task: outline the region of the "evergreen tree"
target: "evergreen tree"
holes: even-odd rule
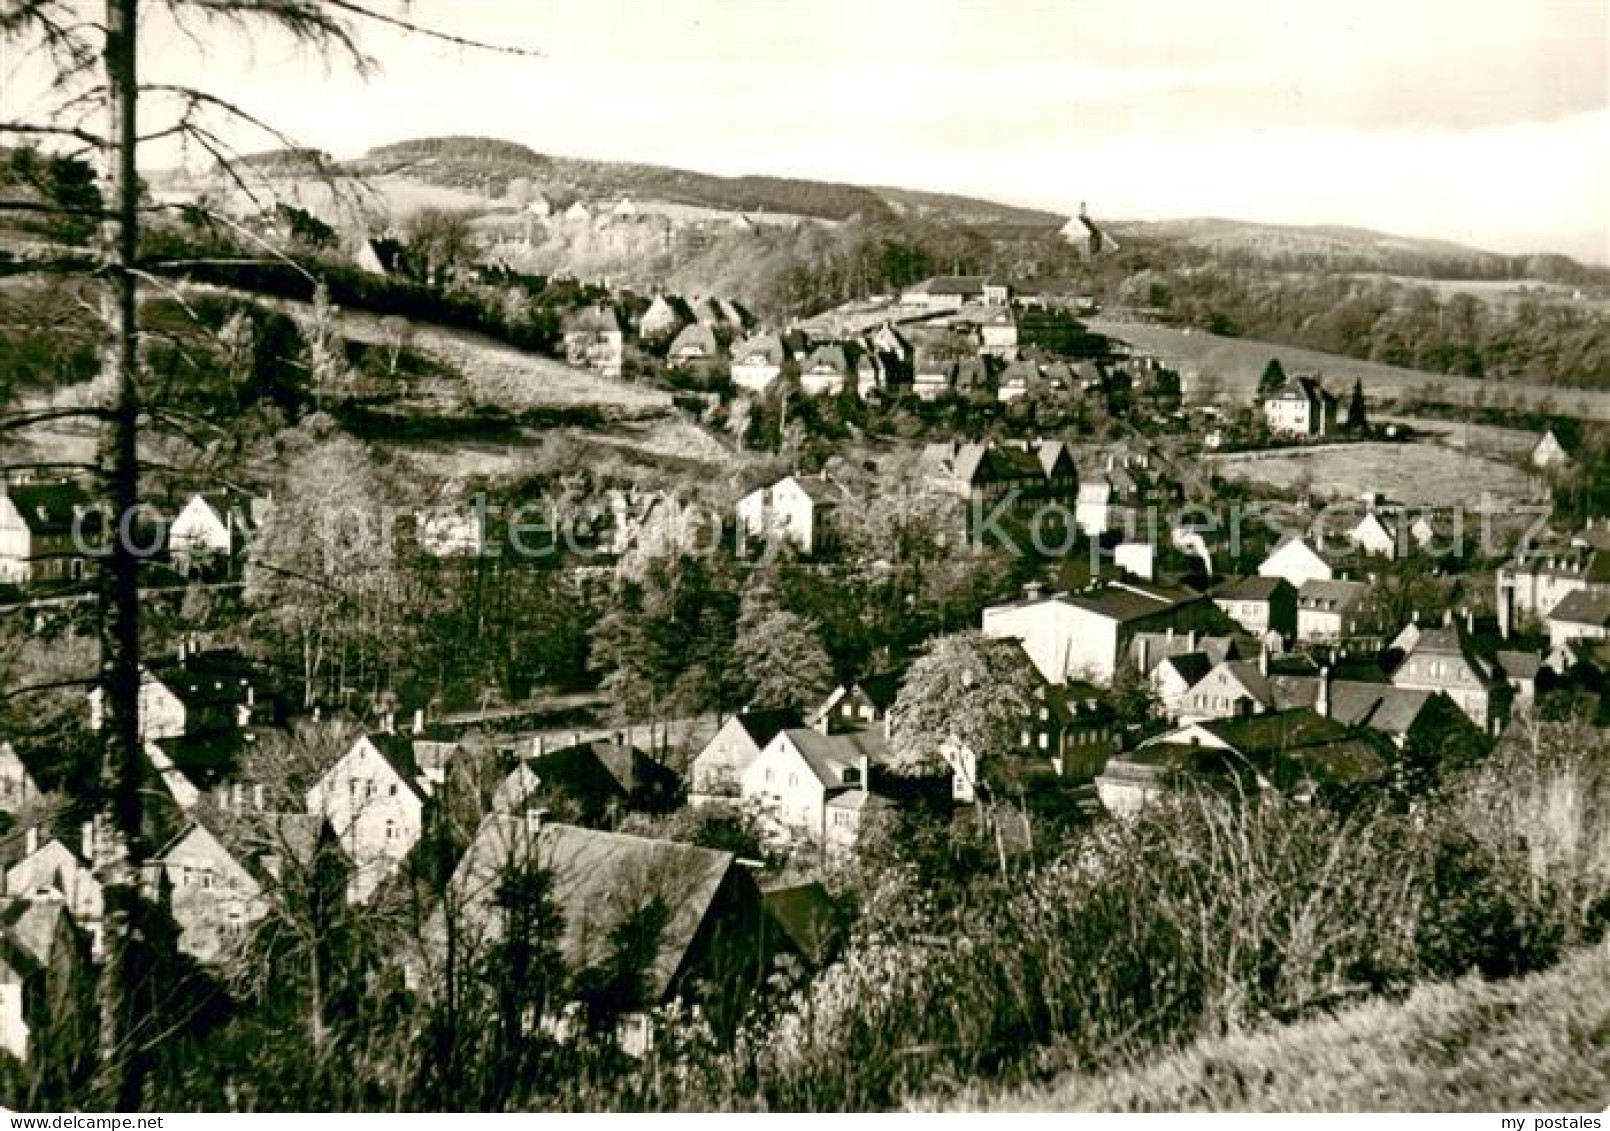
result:
[[[1346,423],[1347,428],[1353,432],[1362,434],[1368,431],[1368,423],[1364,396],[1361,381],[1356,379],[1351,396]]]
[[[1287,379],[1287,375],[1279,359],[1272,357],[1266,365],[1260,377],[1258,388],[1259,400],[1263,399],[1276,392],[1284,385]]]

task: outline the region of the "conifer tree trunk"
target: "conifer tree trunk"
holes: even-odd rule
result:
[[[136,996],[142,809],[138,703],[139,681],[138,563],[125,532],[138,501],[136,430],[138,418],[135,260],[138,243],[136,0],[106,0],[104,61],[108,111],[108,213],[102,226],[107,342],[105,361],[110,400],[99,456],[112,529],[104,532],[107,550],[99,574],[100,682],[103,698],[103,756],[94,866],[103,889],[105,954],[99,989],[100,1017],[98,1099],[106,1107],[125,1111],[139,1106],[142,1087],[139,1047],[141,1037]]]

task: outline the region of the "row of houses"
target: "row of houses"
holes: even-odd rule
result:
[[[110,535],[101,507],[83,484],[73,480],[9,483],[0,494],[0,581],[20,586],[76,582],[86,578],[96,552]],[[171,513],[171,518],[152,507],[144,510],[127,536],[150,553],[166,553],[183,574],[205,563],[237,555],[266,515],[267,500],[225,489],[194,493]]]

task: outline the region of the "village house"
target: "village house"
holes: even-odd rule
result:
[[[303,813],[217,813],[194,819],[145,865],[144,883],[151,898],[165,892],[170,910],[180,931],[179,949],[201,963],[212,964],[222,961],[244,943],[251,928],[268,913],[272,889],[282,879],[315,866],[318,850],[329,828],[321,818]],[[333,878],[334,891],[340,892],[340,878]]]
[[[723,803],[735,803],[740,799],[742,775],[780,731],[802,726],[802,720],[797,712],[787,709],[745,710],[728,718],[701,750],[690,766],[689,803],[695,807]]]
[[[1078,472],[1069,447],[1061,441],[1043,440],[1032,443],[999,443],[929,444],[920,457],[925,480],[936,489],[955,496],[967,504],[969,537],[980,537],[998,512],[1038,515],[1042,536],[1052,539],[1062,537],[1056,521],[1060,512],[1065,519],[1078,492]]]
[[[872,773],[889,762],[889,750],[882,729],[829,735],[813,728],[792,728],[778,732],[740,777],[741,801],[758,809],[769,836],[777,841],[810,845],[830,857],[840,857],[853,849],[867,815],[889,804],[886,798],[872,791]]]
[[[1356,731],[1307,707],[1262,714],[1190,723],[1153,738],[1134,749],[1112,756],[1095,783],[1103,805],[1116,816],[1130,816],[1173,789],[1201,787],[1226,789],[1234,795],[1272,792],[1305,803],[1327,794],[1348,793],[1384,782],[1389,771],[1390,753],[1384,740],[1370,732]]]
[[[310,787],[306,796],[306,811],[327,821],[352,870],[346,893],[350,902],[364,904],[401,865],[422,835],[429,784],[414,764],[411,743],[400,735],[360,734],[349,747]]]
[[[639,319],[638,330],[640,340],[651,346],[663,346],[669,344],[683,328],[694,321],[692,313],[684,300],[675,295],[657,294]]]
[[[1015,315],[1009,307],[991,307],[977,314],[979,351],[982,356],[994,357],[1004,361],[1010,361],[1018,356],[1019,344],[1019,326]]]
[[[1039,673],[1051,684],[1062,685],[1072,680],[1086,680],[1100,686],[1109,685],[1137,634],[1174,628],[1177,632],[1218,629],[1223,617],[1208,598],[1193,591],[1134,581],[1118,581],[1045,598],[1032,594],[1021,600],[984,608],[982,630],[991,637],[1018,639]]]
[[[800,383],[803,393],[812,396],[837,396],[848,386],[854,387],[857,370],[858,351],[847,343],[825,343],[813,350],[801,365]]]
[[[1019,359],[1008,364],[1001,374],[998,385],[997,396],[1001,403],[1007,403],[1025,396],[1040,386],[1041,379],[1040,368],[1034,361],[1027,359]]]
[[[1330,581],[1335,575],[1334,567],[1302,537],[1293,535],[1281,540],[1258,566],[1258,576],[1282,578],[1299,591],[1310,581]]]
[[[1158,631],[1144,631],[1135,633],[1130,640],[1129,660],[1142,675],[1151,675],[1163,660],[1199,653],[1207,659],[1209,668],[1228,659],[1240,658],[1245,637],[1238,639],[1234,633],[1212,634],[1192,630],[1177,632],[1171,627]]]
[[[1359,552],[1369,556],[1380,556],[1392,559],[1398,555],[1398,540],[1394,532],[1374,509],[1370,509],[1346,534],[1346,541]]]
[[[1313,707],[1322,714],[1329,714],[1324,689],[1331,682],[1328,669],[1315,670],[1302,658],[1271,661],[1267,653],[1260,653],[1256,660],[1230,660],[1217,665],[1181,698],[1178,713],[1182,722],[1250,715],[1299,707]]]
[[[551,811],[581,824],[596,825],[612,822],[629,811],[666,812],[677,804],[682,783],[676,773],[618,733],[538,752],[524,764],[537,781],[537,795]]]
[[[937,276],[913,285],[902,291],[900,301],[903,306],[916,308],[927,311],[957,311],[970,302],[983,302],[985,279],[979,276]]]
[[[91,960],[86,939],[61,899],[10,900],[0,905],[0,1049],[22,1062],[28,1062],[34,1036],[53,1024],[61,1024],[81,1014],[85,1004],[83,989]]]
[[[1166,656],[1146,674],[1148,684],[1164,716],[1171,718],[1178,718],[1185,695],[1213,669],[1215,662],[1203,651],[1190,651]]]
[[[104,911],[101,885],[93,873],[95,855],[94,824],[86,821],[81,828],[80,855],[55,836],[42,837],[39,826],[30,826],[23,832],[23,856],[5,871],[3,895],[25,901],[61,901],[77,924],[89,934],[95,952],[99,954],[102,922]]]
[[[1546,430],[1530,451],[1529,460],[1533,467],[1546,474],[1557,474],[1569,469],[1573,461],[1565,444],[1552,426]]]
[[[736,387],[757,393],[763,393],[778,380],[789,357],[789,352],[783,338],[775,333],[758,333],[743,340],[732,350],[731,379]]]
[[[1378,628],[1371,615],[1368,602],[1371,586],[1366,582],[1346,580],[1311,580],[1304,583],[1297,592],[1297,641],[1304,643],[1337,642],[1366,634]]]
[[[1512,693],[1508,682],[1492,662],[1477,654],[1473,647],[1467,626],[1456,622],[1450,614],[1442,627],[1422,629],[1391,677],[1391,683],[1400,688],[1444,693],[1460,707],[1478,729],[1487,734],[1497,734],[1508,722]]]
[[[1567,595],[1578,591],[1602,595],[1610,594],[1610,548],[1597,545],[1605,530],[1591,527],[1568,545],[1543,545],[1524,549],[1497,571],[1497,603],[1501,634],[1507,637],[1522,618],[1544,620]]]
[[[1570,593],[1561,599],[1545,617],[1551,650],[1563,649],[1576,640],[1602,641],[1610,638],[1610,593],[1582,589]]]
[[[1045,760],[1057,777],[1081,780],[1092,779],[1121,744],[1121,731],[1114,711],[1104,690],[1085,681],[1074,681],[1062,686],[1041,685],[1037,690],[1033,717],[1025,721],[1020,737],[1020,754],[1038,760]]]
[[[83,486],[69,480],[45,483],[19,483],[5,486],[0,496],[0,581],[20,586],[82,580],[86,573],[88,552],[101,543],[99,518],[92,500]]]
[[[790,475],[772,485],[760,488],[744,496],[737,505],[737,523],[743,537],[760,539],[763,543],[776,539],[791,543],[802,553],[809,554],[829,548],[835,541],[834,525],[839,507],[848,500],[847,494],[842,487],[823,476]]]
[[[1282,387],[1264,398],[1262,407],[1266,426],[1273,436],[1291,439],[1305,439],[1326,437],[1335,431],[1338,400],[1323,387],[1317,374],[1293,374]]]
[[[139,695],[140,739],[147,743],[173,738],[235,732],[255,723],[271,721],[277,709],[276,699],[257,667],[236,649],[198,649],[182,640],[175,656],[157,660],[143,669]],[[102,690],[97,687],[89,691],[90,728],[98,732],[102,725]]]
[[[694,368],[702,368],[719,361],[722,355],[722,347],[713,328],[707,324],[696,322],[683,328],[672,341],[667,352],[667,360],[670,365]]]
[[[1110,532],[1134,532],[1140,530],[1142,513],[1150,498],[1151,488],[1142,457],[1130,453],[1108,454],[1104,466],[1082,475],[1076,498],[1075,517],[1080,531],[1088,538],[1097,539]]]
[[[262,506],[244,494],[227,491],[211,491],[193,494],[173,520],[168,529],[168,550],[177,568],[184,574],[210,562],[227,561],[244,551],[257,525],[256,517]]]
[[[807,724],[830,735],[857,730],[881,728],[887,733],[888,715],[897,697],[905,675],[905,668],[898,668],[867,675],[852,683],[838,685],[808,717]]]
[[[567,313],[561,323],[563,348],[569,364],[594,370],[607,377],[619,378],[624,372],[624,335],[617,315],[613,308],[606,305],[595,305]]]
[[[1288,643],[1297,632],[1298,590],[1283,577],[1259,575],[1230,580],[1213,589],[1212,596],[1217,607],[1246,631],[1261,638],[1272,632]]]
[[[624,1052],[638,1056],[648,1051],[653,1031],[647,1011],[676,999],[696,1006],[718,1033],[731,1033],[752,995],[765,984],[777,956],[791,952],[787,937],[768,920],[751,873],[731,853],[680,843],[573,826],[547,819],[538,808],[518,814],[493,814],[483,819],[449,883],[458,933],[457,960],[470,966],[506,936],[508,914],[497,900],[500,877],[539,868],[549,875],[562,933],[557,943],[566,971],[572,976],[603,968],[617,955],[617,940],[637,922],[652,923],[656,929],[637,928],[637,936],[651,940],[632,1000],[615,1003],[624,1010],[614,1034]],[[441,985],[440,966],[446,960],[449,918],[438,908],[421,929],[421,951],[412,957],[410,982],[423,986]],[[578,1005],[535,1020],[548,1032],[566,1040]]]
[[[9,739],[0,739],[0,812],[15,814],[23,811],[40,798],[40,791],[35,779]]]

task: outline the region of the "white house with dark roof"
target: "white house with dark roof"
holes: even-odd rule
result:
[[[742,775],[780,731],[800,727],[802,721],[798,713],[788,709],[746,710],[728,718],[694,758],[689,770],[689,803],[694,807],[740,800]]]
[[[1466,631],[1450,617],[1443,627],[1423,629],[1391,676],[1391,683],[1400,688],[1446,693],[1479,729],[1486,733],[1497,733],[1508,720],[1513,695],[1508,682],[1496,665],[1476,652]]]
[[[889,747],[881,730],[859,731],[828,736],[813,728],[790,728],[777,733],[740,777],[740,797],[745,804],[757,807],[770,834],[777,839],[812,844],[832,856],[853,849],[866,815],[888,803],[870,789],[873,770],[889,764]]]
[[[82,836],[81,853],[76,853],[57,837],[41,837],[39,827],[30,827],[24,833],[24,855],[4,873],[4,893],[7,897],[24,900],[61,899],[76,922],[89,933],[98,952],[104,908],[102,889],[93,872],[93,824],[86,821]]]
[[[347,898],[356,904],[367,901],[383,881],[399,867],[422,835],[428,783],[412,766],[411,742],[401,736],[361,734],[309,789],[306,796],[307,811],[326,820],[352,867]]]
[[[1266,426],[1273,435],[1286,438],[1303,439],[1324,437],[1333,432],[1337,422],[1337,398],[1325,389],[1317,374],[1293,374],[1282,387],[1264,398],[1262,407]]]
[[[96,544],[99,538],[92,498],[80,483],[69,481],[12,484],[0,489],[0,580],[21,586],[41,582],[78,580],[85,576],[87,557],[83,546]]]
[[[822,476],[790,475],[769,486],[760,488],[744,496],[737,505],[737,518],[739,529],[745,537],[765,540],[778,539],[792,543],[803,553],[810,554],[832,543],[833,523],[837,510],[847,499],[846,492],[837,484]]]
[[[1084,590],[993,605],[983,610],[982,629],[990,637],[1018,639],[1041,676],[1055,686],[1077,678],[1106,686],[1129,654],[1131,640],[1139,633],[1174,629],[1179,632],[1216,629],[1222,616],[1204,595],[1188,590],[1124,579]]]

